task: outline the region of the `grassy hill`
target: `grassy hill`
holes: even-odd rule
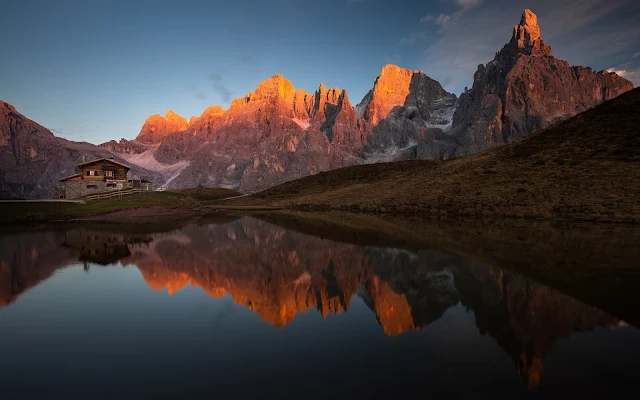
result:
[[[635,89],[593,109],[515,142],[477,154],[441,162],[427,161],[410,161],[356,166],[331,171],[289,182],[248,197],[231,200],[233,205],[267,204],[301,210],[332,210],[391,213],[425,213],[443,215],[471,215],[628,222],[640,222],[640,89]]]

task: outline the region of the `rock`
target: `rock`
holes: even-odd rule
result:
[[[511,41],[485,66],[480,65],[474,76],[473,87],[461,95],[453,121],[453,134],[459,143],[454,155],[463,155],[477,152],[506,143],[575,115],[632,89],[632,83],[616,75],[605,71],[597,72],[585,67],[572,67],[566,62],[552,57],[551,47],[546,45],[541,37],[536,15],[529,10],[525,10],[519,25],[515,26]]]
[[[175,113],[171,110],[168,109],[164,117],[158,114],[153,115],[146,120],[136,140],[142,143],[159,143],[163,138],[171,133],[185,130],[190,125],[185,118]]]
[[[361,114],[359,125],[361,137],[366,141],[361,156],[368,162],[391,161],[401,159],[424,158],[448,158],[456,146],[455,140],[445,133],[451,126],[457,99],[455,95],[445,91],[440,84],[420,71],[412,71],[389,64],[382,69],[381,74],[375,81],[373,90],[366,95],[355,110]]]

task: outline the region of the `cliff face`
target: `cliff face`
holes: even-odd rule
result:
[[[376,80],[373,88],[355,109],[361,113],[360,128],[367,141],[362,153],[363,158],[368,162],[389,161],[419,158],[442,159],[450,155],[456,143],[446,132],[450,130],[457,99],[455,95],[445,91],[440,84],[420,71],[411,71],[392,65],[386,65]]]
[[[480,65],[475,75],[472,89],[462,94],[453,121],[453,133],[460,143],[454,155],[469,154],[512,141],[518,138],[573,116],[632,89],[634,84],[608,71],[595,72],[590,68],[570,66],[567,62],[554,58],[550,47],[542,39],[536,16],[529,10],[525,10],[520,23],[514,27],[512,38],[486,66]]]
[[[174,132],[182,131],[188,128],[189,124],[185,118],[175,113],[171,110],[168,109],[164,117],[157,114],[150,116],[145,122],[136,140],[142,143],[158,143],[167,135]]]

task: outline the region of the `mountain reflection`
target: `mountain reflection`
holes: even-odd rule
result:
[[[544,360],[552,350],[555,342],[576,332],[621,324],[615,317],[517,273],[484,264],[462,257],[434,250],[413,252],[392,248],[366,247],[323,239],[289,230],[254,219],[243,219],[221,224],[193,224],[163,233],[132,233],[101,229],[76,228],[60,231],[13,234],[0,237],[2,251],[0,255],[0,306],[10,303],[26,290],[49,278],[57,270],[81,260],[87,270],[93,265],[117,264],[137,266],[148,286],[155,290],[167,289],[170,295],[189,285],[200,288],[212,297],[218,298],[228,294],[235,303],[245,306],[273,326],[285,327],[299,314],[315,308],[324,317],[331,313],[347,312],[354,297],[359,296],[371,310],[385,334],[392,336],[424,328],[438,319],[451,307],[461,304],[474,313],[479,331],[492,337],[513,359],[518,371],[531,388],[538,384]]]

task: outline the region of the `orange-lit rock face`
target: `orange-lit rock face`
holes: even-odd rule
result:
[[[214,106],[207,107],[200,117],[192,117],[189,122],[189,128],[193,131],[193,135],[207,135],[215,133],[219,127],[220,127],[225,110],[220,106]]]
[[[170,110],[167,110],[166,114],[164,117],[158,114],[153,115],[146,120],[136,140],[145,143],[158,143],[165,137],[171,133],[182,131],[188,128],[189,124],[186,119]]]
[[[518,48],[522,49],[529,48],[533,48],[541,38],[540,28],[537,23],[537,17],[531,10],[526,9],[523,14],[519,25],[514,26],[513,39],[517,41]],[[551,55],[551,48],[549,47],[545,48],[544,44],[538,45],[538,49],[541,50],[540,55]]]
[[[394,107],[404,105],[406,98],[410,91],[410,86],[413,73],[412,71],[390,64],[383,67],[379,77],[375,81],[372,91],[372,98],[363,116],[368,125],[372,127],[378,124],[382,119],[386,118]]]
[[[519,25],[514,26],[512,38],[487,65],[479,65],[474,77],[473,88],[461,95],[454,117],[452,131],[461,144],[454,155],[460,155],[474,153],[509,142],[573,116],[632,89],[632,83],[616,75],[611,75],[605,71],[597,72],[588,67],[572,66],[565,61],[554,58],[551,49],[542,38],[536,15],[527,9],[523,14]]]

